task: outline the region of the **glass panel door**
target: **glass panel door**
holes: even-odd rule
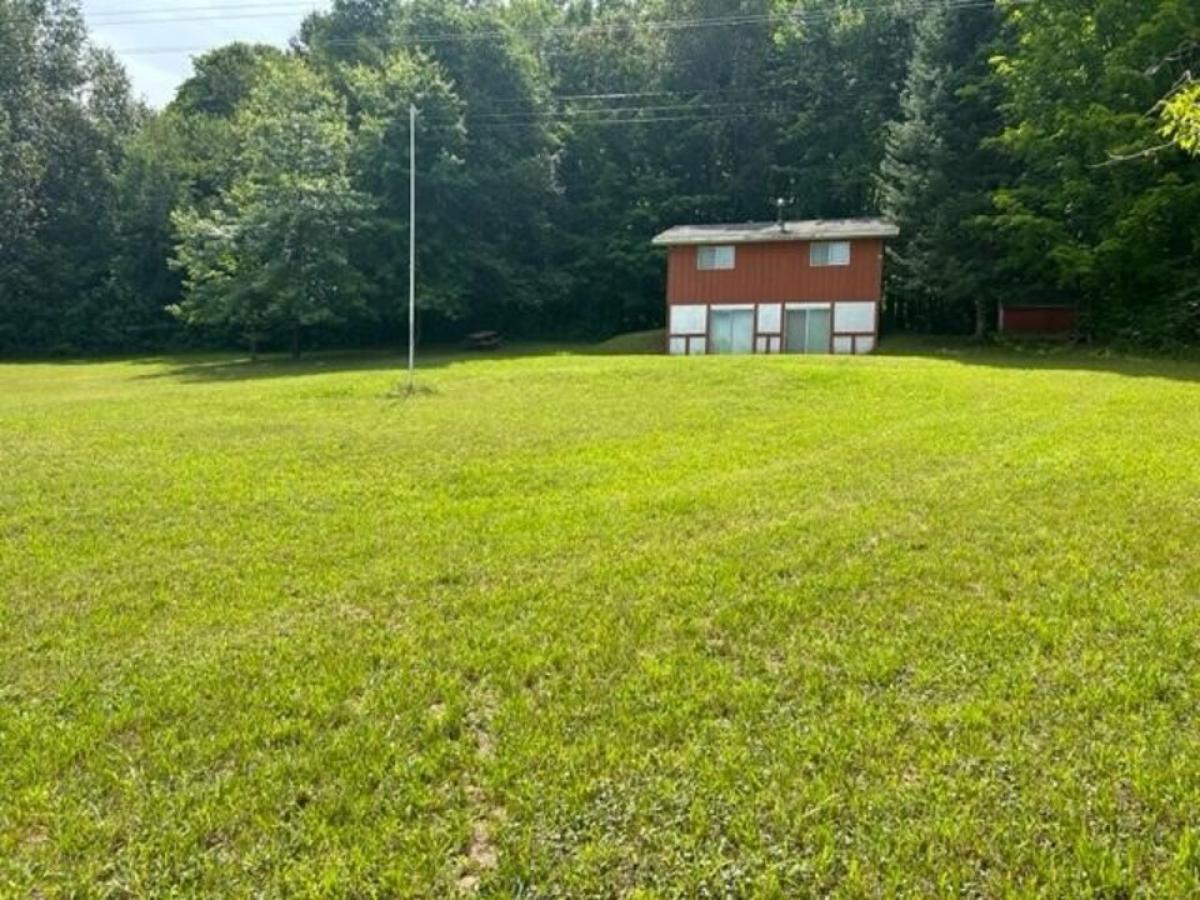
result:
[[[732,352],[732,321],[730,313],[711,311],[709,319],[709,352],[716,354],[726,354]]]
[[[752,310],[714,310],[710,313],[709,351],[715,354],[750,354],[753,350],[753,329],[754,315]]]
[[[826,309],[788,310],[785,314],[785,348],[787,353],[828,354],[830,348],[831,326],[831,310]]]
[[[754,311],[750,310],[732,312],[733,318],[733,353],[740,354],[753,354]]]
[[[806,336],[807,316],[806,310],[786,310],[785,315],[785,353],[800,353],[804,352]]]
[[[831,335],[831,311],[827,309],[807,310],[807,333],[804,347],[806,353],[815,354],[829,354]]]

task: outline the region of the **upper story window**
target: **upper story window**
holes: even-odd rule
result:
[[[730,270],[735,268],[735,247],[730,245],[721,246],[702,246],[697,249],[697,270]]]
[[[851,253],[849,241],[820,241],[810,244],[810,265],[814,267],[839,266],[849,266]]]

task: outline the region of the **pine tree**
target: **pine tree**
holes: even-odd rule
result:
[[[927,331],[972,329],[977,338],[983,338],[994,306],[999,277],[989,251],[987,234],[977,221],[991,209],[990,192],[1003,181],[1003,159],[987,140],[999,133],[1002,125],[987,60],[1000,34],[1001,19],[996,7],[960,7],[947,3],[928,12],[919,25],[911,63],[901,101],[901,117],[889,126],[879,183],[881,209],[901,227],[901,238],[892,246],[890,286],[897,308],[897,320],[905,327]]]

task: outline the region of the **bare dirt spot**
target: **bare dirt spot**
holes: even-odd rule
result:
[[[476,822],[468,855],[471,862],[480,869],[487,870],[494,869],[498,864],[498,854],[491,837],[491,826],[486,822]]]
[[[478,890],[482,875],[497,868],[499,864],[498,850],[493,839],[493,832],[495,825],[504,820],[504,812],[500,809],[493,809],[483,818],[476,820],[473,826],[470,842],[460,866],[457,884],[462,892],[473,892]]]
[[[472,874],[468,874],[460,877],[457,882],[457,886],[460,892],[465,893],[473,893],[478,890],[480,880],[478,876]]]
[[[464,790],[473,818],[471,837],[458,866],[457,887],[462,894],[478,892],[483,874],[496,869],[499,864],[499,854],[494,838],[496,828],[506,817],[504,809],[489,802],[489,798],[472,773],[468,772]],[[496,704],[493,696],[482,687],[477,694],[477,699],[468,718],[470,732],[475,743],[477,761],[484,764],[494,756],[495,746],[491,725]]]

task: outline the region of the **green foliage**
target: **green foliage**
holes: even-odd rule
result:
[[[639,27],[641,19],[629,8],[614,5],[603,18],[588,4],[574,4],[565,15],[568,31],[556,36],[545,53],[553,61],[556,94],[599,98],[579,101],[577,109],[561,126],[562,149],[554,167],[560,193],[553,212],[558,238],[551,263],[569,284],[558,305],[547,310],[548,323],[566,334],[603,334],[626,328],[647,328],[662,323],[662,257],[644,240],[674,215],[689,216],[681,187],[664,167],[662,148],[695,124],[686,120],[701,110],[670,111],[686,121],[643,125],[629,123],[637,100],[609,99],[608,94],[640,94],[660,84],[662,50],[654,36]],[[672,94],[646,98],[644,105],[670,105]],[[607,124],[611,120],[627,120],[620,124]]]
[[[245,44],[238,41],[199,56],[193,63],[195,73],[179,87],[171,104],[171,109],[183,115],[204,115],[231,118],[249,95],[268,64],[283,59],[282,51],[270,46]]]
[[[112,322],[105,330],[113,345],[125,347],[161,347],[173,341],[177,329],[166,308],[180,296],[180,279],[168,263],[174,251],[175,238],[170,219],[172,212],[188,199],[188,182],[178,119],[169,113],[149,118],[124,146],[123,159],[114,179],[116,214],[111,268],[114,302],[109,310]]]
[[[182,209],[173,218],[179,237],[176,263],[184,272],[185,299],[172,309],[187,323],[238,326],[254,345],[260,338],[283,329],[291,333],[294,352],[298,353],[301,328],[338,322],[364,307],[360,285],[349,259],[349,243],[362,226],[369,207],[366,198],[352,187],[349,171],[350,139],[343,102],[314,72],[298,61],[269,62],[238,113],[236,124],[242,139],[239,176],[208,211]]]
[[[1015,289],[1014,279],[1003,285],[994,244],[978,219],[993,208],[991,194],[1005,183],[1005,162],[990,141],[1002,127],[997,92],[989,74],[988,61],[1000,41],[998,10],[993,8],[940,5],[930,10],[920,23],[901,103],[901,117],[889,126],[880,177],[881,210],[900,226],[901,236],[889,249],[892,314],[895,321],[907,330],[983,334],[992,319],[997,299]]]
[[[94,49],[89,44],[76,6],[63,0],[4,0],[0,5],[0,350],[39,350],[89,347],[104,344],[114,298],[109,289],[109,264],[114,248],[115,206],[112,173],[120,163],[122,142],[143,115],[130,98],[128,80],[111,55]]]
[[[335,70],[348,101],[354,132],[354,168],[360,188],[373,198],[376,212],[370,232],[356,243],[355,260],[365,275],[381,316],[396,316],[407,306],[398,301],[407,296],[409,227],[410,105],[420,108],[417,135],[419,218],[418,266],[421,282],[420,307],[451,318],[464,316],[469,307],[469,263],[472,245],[468,235],[470,180],[463,158],[466,144],[462,102],[437,64],[421,56],[397,53],[378,66],[356,65]]]
[[[1160,122],[1152,112],[1189,65],[1188,49],[1200,35],[1200,9],[1191,0],[1163,0],[1134,4],[1113,0],[1084,5],[1071,0],[1047,0],[1013,7],[1008,16],[1016,34],[1016,48],[995,61],[1006,92],[1004,146],[1018,165],[1015,178],[999,192],[994,225],[1007,261],[1026,270],[1030,294],[1077,301],[1087,311],[1091,329],[1101,337],[1121,337],[1155,343],[1192,341],[1200,336],[1200,302],[1196,265],[1200,236],[1196,200],[1200,161],[1161,146]]]
[[[453,214],[460,216],[460,233],[468,252],[462,257],[465,300],[474,319],[488,321],[502,328],[520,328],[523,312],[554,303],[561,290],[557,274],[549,263],[555,236],[549,211],[556,198],[555,154],[561,149],[547,115],[545,73],[499,5],[485,4],[475,7],[438,0],[417,0],[396,8],[395,28],[399,39],[421,43],[422,36],[436,36],[424,48],[449,79],[463,104],[466,141],[462,151],[464,170],[463,193],[458,193]],[[460,121],[434,121],[428,127],[449,127],[457,137]],[[526,114],[512,122],[513,111]]]
[[[738,221],[772,217],[780,196],[794,218],[888,214],[902,225],[888,271],[890,322],[908,329],[983,333],[1000,298],[1078,303],[1093,337],[1166,345],[1200,340],[1200,225],[1196,216],[1196,88],[1200,26],[1195,0],[987,3],[838,0],[519,0],[340,0],[307,18],[288,51],[237,42],[202,55],[164,114],[152,118],[131,105],[123,77],[110,60],[89,50],[73,0],[6,0],[0,8],[0,348],[148,346],[282,331],[300,308],[314,340],[384,342],[401,334],[408,275],[408,107],[418,105],[419,299],[422,333],[447,336],[482,327],[524,335],[593,336],[662,327],[663,263],[648,241],[660,228],[686,221]],[[293,161],[285,150],[261,152],[287,125],[248,111],[267,77],[293,79],[285,99],[311,123],[311,104],[321,108],[334,159],[299,158],[301,182],[325,170],[339,173],[296,207],[314,226],[303,240],[335,247],[314,270],[272,258],[296,225],[262,187]],[[252,250],[245,242],[249,221],[283,232]],[[297,272],[319,271],[321,280],[302,301]],[[272,304],[263,294],[287,282],[287,296]]]
[[[97,364],[0,366],[0,586],[0,895],[451,897],[477,877],[480,897],[767,896],[1191,897],[1200,892],[1200,723],[1197,719],[1200,467],[1188,450],[1200,428],[1200,363],[978,351],[852,359],[594,356],[547,347],[493,357],[431,358],[417,399],[389,400],[401,361],[393,355],[262,362],[189,356]]]
[[[1190,153],[1200,155],[1200,84],[1189,84],[1169,98],[1164,109],[1162,134]]]
[[[899,118],[901,93],[913,48],[915,16],[904,1],[889,3],[865,3],[854,0],[801,0],[787,6],[797,15],[790,26],[781,27],[773,38],[781,49],[768,83],[781,89],[783,98],[778,117],[784,136],[775,149],[775,195],[792,199],[792,213],[800,218],[858,216],[876,212],[875,180],[884,152],[888,123]]]

